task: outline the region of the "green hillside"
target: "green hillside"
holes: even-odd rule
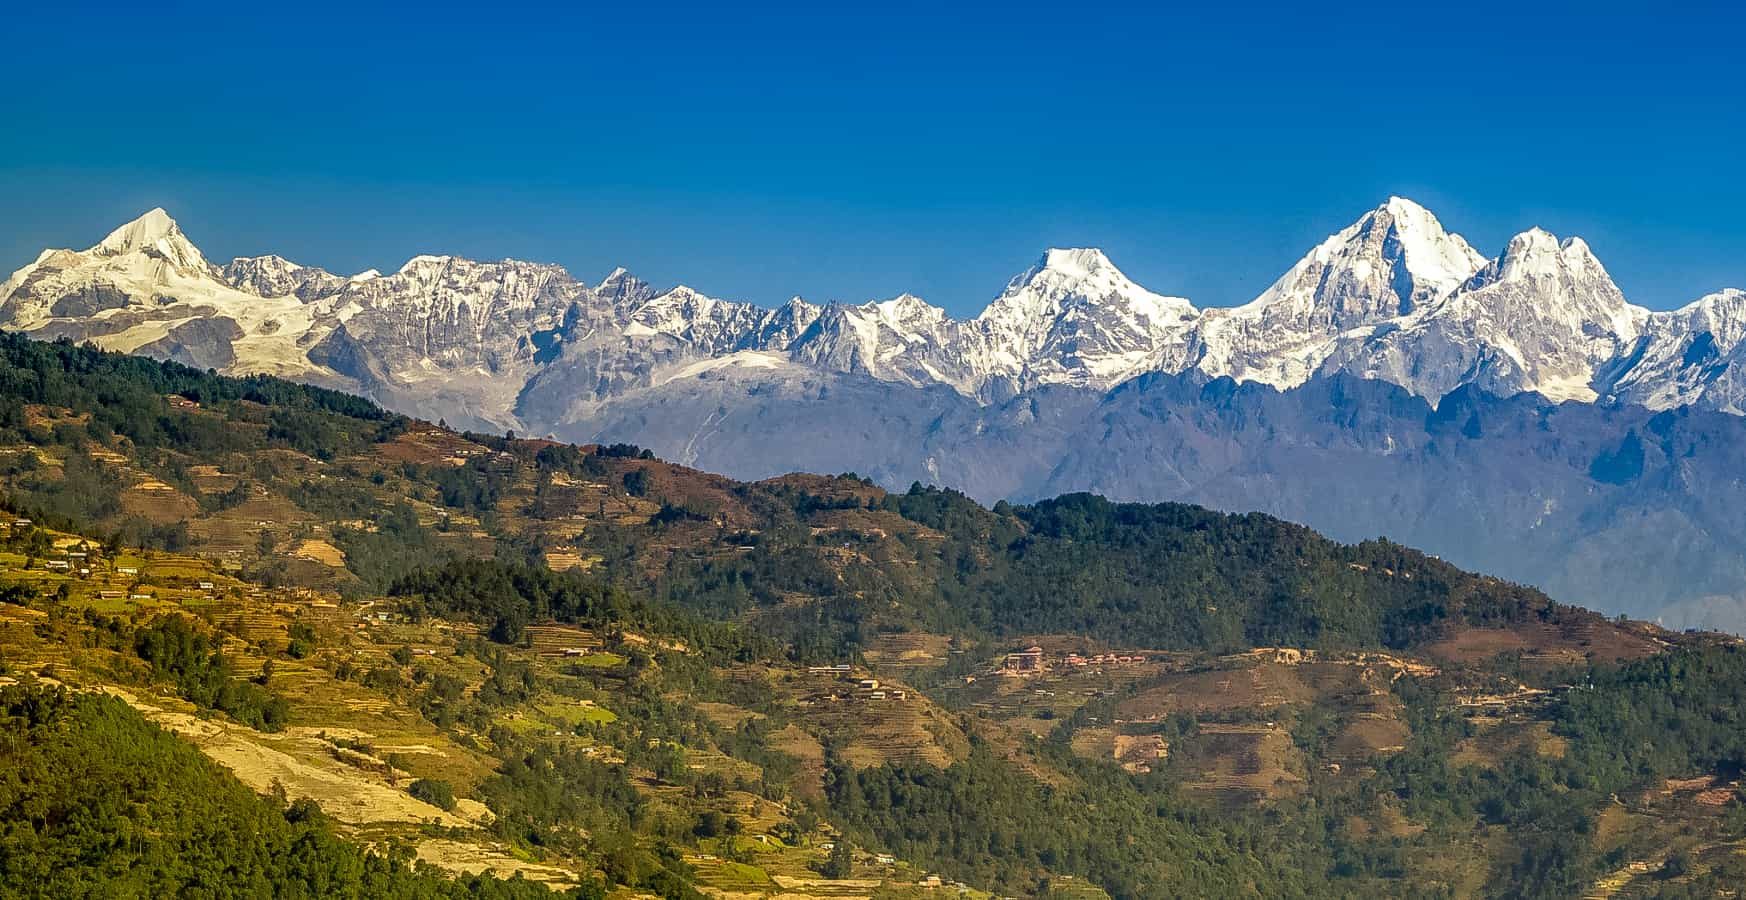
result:
[[[0,491],[13,524],[0,530],[0,663],[5,666],[7,772],[0,788],[0,882],[17,895],[519,896],[559,890],[618,896],[903,896],[940,889],[1036,896],[1713,896],[1743,872],[1746,652],[1732,639],[1611,620],[1382,540],[1344,546],[1274,518],[1071,496],[994,510],[930,487],[892,495],[855,476],[795,475],[750,485],[664,463],[639,450],[449,432],[344,395],[268,379],[226,379],[174,365],[0,335]]]

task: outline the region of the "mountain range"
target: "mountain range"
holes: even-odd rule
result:
[[[740,477],[852,469],[894,487],[916,480],[959,487],[982,500],[1036,498],[1084,488],[1124,499],[1178,499],[1289,516],[1347,540],[1384,534],[1540,587],[1562,600],[1684,624],[1746,629],[1746,486],[1738,479],[1746,390],[1732,365],[1746,353],[1746,292],[1725,289],[1668,312],[1631,305],[1584,241],[1530,229],[1489,260],[1417,203],[1393,197],[1315,247],[1249,304],[1209,309],[1135,285],[1098,249],[1052,249],[1014,278],[976,318],[956,319],[912,294],[861,304],[790,301],[775,308],[710,297],[683,285],[662,291],[621,269],[590,286],[556,265],[418,255],[394,272],[339,275],[270,255],[211,264],[163,210],[153,210],[84,251],[50,250],[0,284],[0,327],[78,340],[235,374],[266,373],[359,392],[397,410],[484,432],[510,430],[577,441],[637,441],[667,458]]]

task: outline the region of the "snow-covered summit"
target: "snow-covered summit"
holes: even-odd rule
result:
[[[1600,369],[1636,341],[1648,319],[1649,311],[1629,304],[1585,242],[1575,238],[1563,241],[1536,227],[1513,237],[1499,258],[1490,261],[1446,297],[1358,341],[1348,341],[1334,354],[1339,368],[1399,383],[1433,400],[1464,383],[1473,383],[1502,396],[1532,390],[1555,400],[1595,400],[1595,381]]]
[[[1049,249],[1036,264],[1011,280],[1004,291],[975,318],[993,330],[1025,335],[1034,342],[1040,342],[1057,317],[1073,306],[1095,306],[1116,310],[1123,314],[1176,323],[1185,315],[1193,316],[1193,305],[1187,299],[1158,295],[1132,282],[1101,250],[1093,248]]]
[[[710,297],[687,286],[681,285],[650,299],[632,313],[625,333],[632,336],[664,335],[685,341],[706,354],[728,353],[741,348],[746,334],[754,329],[766,311],[751,304]]]
[[[1187,335],[1200,316],[1190,300],[1153,293],[1132,281],[1100,250],[1092,248],[1049,249],[1034,265],[1010,281],[1005,290],[973,321],[970,353],[973,367],[986,376],[1006,376],[1020,389],[1046,383],[1069,383],[1091,387],[1107,387],[1145,371],[1149,367],[1178,362],[1187,345]]]
[[[235,288],[265,297],[273,297],[293,295],[307,301],[330,295],[344,286],[348,280],[318,268],[299,265],[280,256],[270,254],[261,256],[235,258],[220,270],[221,279]],[[360,280],[360,276],[353,276],[353,280]]]
[[[623,267],[617,267],[597,284],[593,289],[594,294],[618,308],[630,309],[648,301],[658,293],[652,285],[638,278]]]
[[[1447,231],[1427,209],[1405,198],[1393,197],[1315,247],[1251,302],[1233,309],[1209,311],[1197,336],[1197,366],[1208,373],[1290,387],[1311,378],[1335,350],[1335,341],[1350,330],[1372,327],[1404,317],[1447,296],[1483,266],[1486,260],[1458,234]]]
[[[1638,341],[1623,356],[1602,369],[1604,392],[1617,399],[1659,409],[1696,405],[1740,415],[1746,413],[1746,290],[1728,289],[1713,293],[1676,310],[1652,313]]]
[[[1536,226],[1512,237],[1503,254],[1476,273],[1467,288],[1474,289],[1497,281],[1558,278],[1572,273],[1585,277],[1609,277],[1584,240],[1574,237],[1561,241],[1554,235]]]
[[[942,321],[948,317],[944,310],[930,304],[914,294],[904,293],[893,298],[868,304],[885,320],[900,325],[917,324],[926,325]]]
[[[1189,370],[1292,388],[1320,374],[1346,372],[1395,382],[1430,400],[1469,382],[1498,393],[1536,391],[1556,399],[1590,400],[1603,396],[1661,407],[1693,402],[1740,412],[1746,396],[1730,375],[1746,352],[1746,303],[1738,291],[1718,292],[1682,310],[1652,314],[1627,302],[1587,243],[1531,229],[1514,237],[1495,260],[1488,260],[1417,202],[1393,196],[1315,246],[1249,303],[1204,310],[1136,284],[1098,248],[1051,248],[1011,280],[978,315],[962,320],[908,292],[866,303],[814,304],[797,297],[773,309],[712,296],[685,286],[660,290],[619,267],[591,286],[554,265],[511,260],[477,261],[454,255],[417,255],[386,276],[373,270],[348,277],[266,253],[213,267],[164,210],[151,210],[84,251],[48,250],[0,284],[0,323],[45,335],[64,335],[237,372],[263,371],[345,386],[451,421],[529,428],[524,415],[569,415],[572,397],[600,403],[620,392],[658,384],[729,354],[780,355],[799,367],[956,391],[985,403],[1054,383],[1101,391],[1140,374]]]
[[[134,254],[145,254],[190,273],[210,268],[204,256],[183,234],[177,223],[161,208],[154,208],[136,219],[117,228],[85,253],[97,257],[121,257]]]
[[[1304,326],[1326,325],[1338,330],[1405,314],[1454,290],[1483,266],[1486,260],[1458,234],[1447,231],[1429,211],[1410,200],[1394,197],[1317,246],[1253,301],[1233,312],[1237,315],[1272,319]]]
[[[116,256],[136,252],[155,252],[176,264],[189,267],[204,266],[206,261],[198,249],[183,235],[177,223],[161,208],[154,208],[134,220],[115,229],[88,252],[100,256]]]

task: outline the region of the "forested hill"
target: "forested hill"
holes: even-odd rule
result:
[[[1179,504],[1120,504],[1083,494],[990,509],[940,487],[890,493],[851,473],[740,482],[664,462],[632,445],[578,447],[512,435],[466,434],[388,413],[355,397],[266,378],[234,379],[69,344],[0,337],[0,678],[0,748],[21,764],[0,781],[0,872],[26,896],[151,892],[220,897],[226,854],[243,856],[234,873],[270,895],[528,896],[528,878],[584,896],[929,897],[934,877],[975,897],[1711,896],[1746,873],[1744,654],[1731,638],[1609,619],[1380,539],[1347,546],[1267,515],[1230,515]]]
[[[8,335],[0,339],[0,445],[52,449],[52,455],[11,453],[0,464],[0,480],[16,508],[125,542],[223,552],[262,569],[289,543],[317,542],[338,548],[341,566],[298,565],[286,578],[359,590],[388,588],[418,560],[487,555],[561,567],[599,562],[617,586],[721,618],[758,622],[816,654],[852,653],[880,630],[917,629],[990,636],[1061,632],[1172,649],[1230,650],[1248,646],[1405,647],[1441,638],[1450,624],[1561,623],[1583,615],[1524,588],[1469,574],[1384,540],[1346,547],[1265,515],[1224,515],[1181,504],[1113,504],[1085,494],[989,510],[954,492],[921,487],[894,496],[855,478],[793,477],[746,485],[663,463],[627,446],[579,449],[548,442],[450,433],[386,412],[360,398],[265,377],[234,380],[167,363]]]
[[[1247,646],[1352,647],[1406,647],[1445,636],[1449,626],[1576,621],[1588,614],[1555,604],[1531,589],[1471,574],[1384,539],[1347,547],[1328,540],[1307,529],[1261,514],[1229,515],[1181,504],[1115,504],[1090,494],[1070,495],[1029,506],[1001,506],[987,514],[957,494],[916,488],[886,503],[906,518],[941,530],[949,537],[937,583],[943,618],[963,614],[969,627],[1004,632],[1065,632],[1180,649],[1229,650]]]

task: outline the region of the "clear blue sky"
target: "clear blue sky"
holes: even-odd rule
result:
[[[941,11],[931,5],[740,7],[669,4],[367,8],[154,2],[60,10],[36,3],[9,9],[0,81],[0,266],[9,271],[46,246],[87,246],[120,221],[162,204],[213,259],[271,251],[340,272],[395,267],[417,251],[554,261],[591,280],[620,263],[659,283],[685,282],[714,295],[774,303],[792,295],[857,301],[912,290],[959,314],[973,313],[1048,245],[1100,245],[1141,284],[1212,306],[1247,301],[1314,243],[1395,192],[1421,201],[1489,256],[1528,225],[1586,237],[1632,299],[1665,308],[1725,286],[1746,286],[1746,13],[1660,4],[1627,14],[1591,4],[1199,4],[1179,10],[1012,4]]]

